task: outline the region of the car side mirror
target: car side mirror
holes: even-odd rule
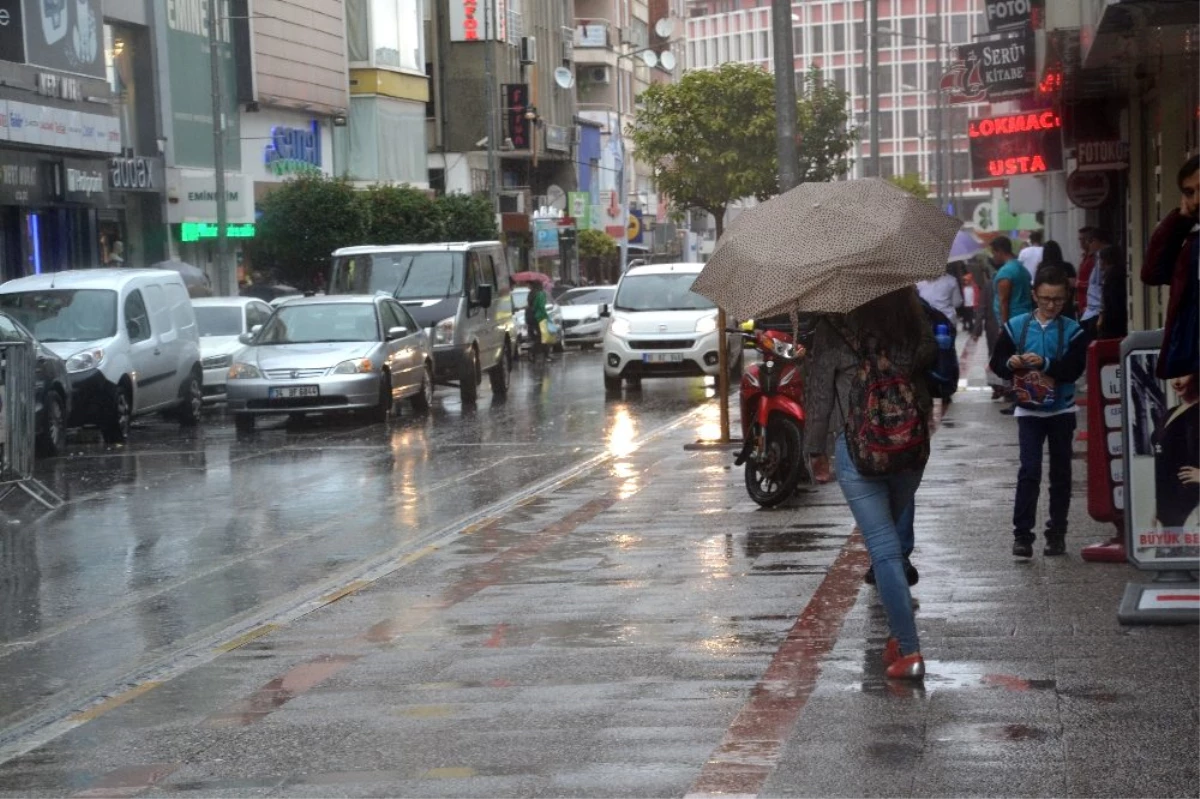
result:
[[[482,284],[477,287],[477,297],[476,304],[481,307],[488,308],[492,305],[493,297],[493,286],[489,284]]]
[[[252,345],[255,333],[249,332],[239,334],[238,338],[239,342],[244,345]]]
[[[399,339],[408,335],[408,329],[403,326],[395,326],[388,329],[387,334],[387,338],[389,341]]]
[[[604,303],[599,306],[599,316],[604,318],[611,317],[611,312],[608,304]]]

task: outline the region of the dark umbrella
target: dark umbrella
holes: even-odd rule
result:
[[[182,261],[172,259],[153,264],[151,268],[168,270],[180,273],[190,297],[202,297],[211,296],[211,286],[207,275],[202,269]]]
[[[241,296],[257,298],[269,302],[280,297],[298,295],[302,293],[299,289],[291,286],[279,284],[270,285],[266,284],[252,284],[242,288],[239,292]]]

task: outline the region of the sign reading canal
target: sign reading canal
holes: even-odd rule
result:
[[[968,128],[972,174],[972,180],[979,181],[1022,175],[1061,171],[1063,167],[1063,150],[1061,138],[1061,118],[1051,110],[1044,110],[989,118],[970,120]]]

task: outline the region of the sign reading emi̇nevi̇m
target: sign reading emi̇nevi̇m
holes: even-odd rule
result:
[[[270,141],[265,147],[264,158],[267,170],[276,175],[282,175],[321,171],[321,134],[319,122],[313,119],[308,128],[298,128],[283,126],[272,127]]]

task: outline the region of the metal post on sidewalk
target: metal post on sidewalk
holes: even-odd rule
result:
[[[227,200],[225,179],[224,146],[224,128],[225,124],[221,86],[220,54],[218,48],[219,3],[212,1],[209,5],[209,16],[208,35],[213,126],[213,157],[217,227],[215,266],[219,296],[234,296],[236,292],[236,281],[232,273],[232,266],[228,264]]]
[[[33,476],[33,470],[36,441],[35,413],[36,381],[36,355],[33,345],[22,340],[0,343],[0,501],[19,489],[50,511],[63,505],[64,501]]]
[[[871,155],[871,177],[881,177],[880,136],[880,102],[879,79],[879,19],[878,0],[868,0],[869,9],[868,16],[870,52],[869,51],[870,127]]]

